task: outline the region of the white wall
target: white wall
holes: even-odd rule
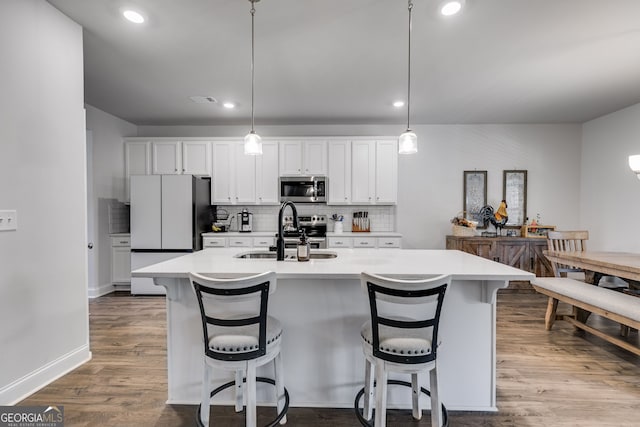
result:
[[[554,124],[550,125],[425,125],[413,126],[419,138],[419,151],[417,155],[399,157],[399,197],[397,209],[397,230],[404,235],[404,248],[445,248],[445,236],[451,232],[450,219],[463,209],[463,170],[488,170],[488,203],[496,208],[502,197],[502,171],[506,169],[528,169],[528,215],[533,218],[539,212],[543,223],[557,225],[560,229],[577,227],[579,212],[581,127],[576,124]],[[314,126],[258,126],[256,130],[263,136],[344,136],[348,135],[375,136],[397,135],[405,130],[400,126],[334,125]],[[170,137],[243,136],[249,128],[240,126],[167,126],[139,126],[138,136]]]
[[[12,404],[90,358],[88,328],[86,229],[85,121],[83,103],[82,28],[43,0],[3,0],[0,4],[0,61],[0,209],[17,209],[19,230],[0,233],[0,405]]]
[[[628,155],[640,154],[640,103],[633,106],[588,122],[583,125],[582,171],[581,180],[581,226],[590,231],[590,249],[640,252],[640,228],[635,222],[640,212],[640,182],[628,167]]]
[[[137,126],[102,111],[94,107],[87,105],[87,129],[91,131],[93,139],[93,156],[92,160],[93,180],[92,199],[88,203],[93,203],[94,225],[94,253],[96,269],[94,279],[90,281],[89,296],[94,297],[113,291],[110,273],[111,254],[110,249],[108,206],[115,200],[123,201],[125,197],[124,158],[123,137],[136,136]]]

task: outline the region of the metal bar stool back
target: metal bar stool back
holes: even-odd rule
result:
[[[246,426],[255,427],[257,422],[256,405],[256,381],[267,382],[275,385],[278,416],[270,425],[286,423],[286,411],[288,407],[288,395],[284,387],[280,350],[281,346],[282,326],[278,320],[268,315],[268,297],[276,290],[276,276],[272,271],[248,277],[213,277],[191,272],[190,278],[197,300],[202,324],[204,351],[204,370],[201,405],[198,412],[198,421],[200,425],[209,425],[210,400],[216,393],[235,385],[236,399],[236,412],[242,411],[243,405],[243,384],[246,380]],[[211,392],[211,369],[223,369],[235,371],[235,380],[225,384]],[[274,360],[275,380],[256,377],[256,368]]]
[[[365,386],[361,393],[365,396],[363,416],[357,408],[359,396],[356,400],[356,412],[362,424],[368,425],[373,413],[374,378],[375,376],[375,427],[385,426],[386,420],[387,380],[388,372],[395,372],[411,374],[412,383],[393,380],[389,380],[389,384],[398,384],[413,387],[412,412],[414,419],[421,419],[421,412],[419,398],[421,391],[431,396],[431,410],[432,425],[440,427],[443,423],[443,415],[437,387],[437,357],[439,324],[446,290],[451,280],[450,276],[381,276],[364,272],[361,275],[361,285],[368,295],[370,310],[370,321],[366,322],[361,331],[362,343],[366,361],[365,366]],[[419,372],[430,372],[430,390],[419,387],[418,376]]]

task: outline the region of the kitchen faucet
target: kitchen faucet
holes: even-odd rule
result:
[[[293,225],[296,230],[298,230],[298,218],[296,206],[293,202],[287,200],[283,202],[279,210],[278,223],[277,248],[277,261],[281,261],[284,260],[285,247],[283,234],[284,234],[283,214],[286,207],[289,206],[291,207],[293,218]]]

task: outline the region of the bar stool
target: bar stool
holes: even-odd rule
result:
[[[439,321],[446,289],[452,277],[446,275],[418,278],[405,276],[384,277],[364,272],[360,275],[362,287],[368,293],[371,319],[362,326],[361,337],[365,359],[365,385],[356,396],[355,405],[356,415],[363,426],[371,426],[373,393],[375,388],[375,427],[385,427],[386,421],[387,383],[412,387],[412,417],[419,420],[422,414],[419,399],[421,392],[429,396],[431,401],[431,423],[433,427],[440,427],[449,423],[446,408],[440,402],[438,390],[437,357]],[[430,390],[419,387],[418,374],[427,370],[430,374]],[[388,372],[411,374],[411,383],[397,380],[388,380]],[[364,394],[364,407],[362,415],[357,405]]]
[[[278,320],[267,315],[268,296],[276,290],[276,276],[274,272],[266,272],[248,277],[234,278],[223,278],[207,276],[196,273],[190,273],[189,277],[198,302],[202,322],[204,345],[204,370],[201,400],[197,417],[198,425],[209,426],[210,401],[213,396],[225,389],[235,386],[235,411],[240,412],[243,408],[243,382],[246,382],[246,427],[255,427],[257,422],[256,403],[256,381],[269,383],[275,385],[277,416],[268,426],[286,423],[286,414],[289,404],[289,395],[284,386],[281,353],[282,326]],[[235,372],[235,379],[211,391],[210,384],[213,369],[231,370]],[[274,361],[275,379],[256,377],[256,368]]]

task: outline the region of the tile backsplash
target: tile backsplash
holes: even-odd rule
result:
[[[321,204],[307,205],[309,204],[296,204],[297,211],[299,215],[306,215],[319,214],[327,216],[328,227],[328,231],[333,231],[334,226],[334,222],[329,219],[333,214],[342,215],[344,216],[343,224],[345,233],[351,231],[352,218],[353,212],[367,211],[370,223],[370,231],[375,232],[392,232],[396,231],[396,206],[348,205],[350,206],[329,206]],[[235,206],[219,206],[219,209],[225,209],[229,214],[229,216],[235,216],[245,208],[253,215],[253,231],[275,231],[277,228],[277,219],[279,210],[279,206],[233,205]],[[231,224],[231,231],[237,230],[237,223],[235,217]],[[285,215],[290,215],[291,209],[287,208]]]

